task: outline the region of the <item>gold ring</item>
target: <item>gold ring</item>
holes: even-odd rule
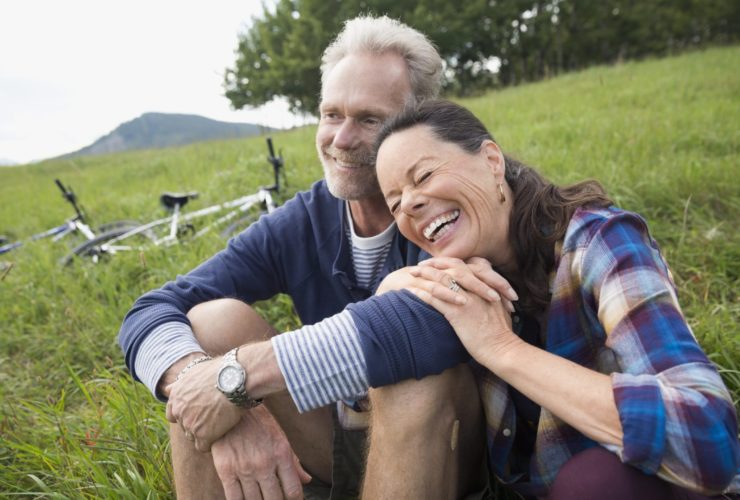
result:
[[[195,440],[193,433],[190,431],[185,431],[185,436],[187,440],[192,442],[193,441]]]

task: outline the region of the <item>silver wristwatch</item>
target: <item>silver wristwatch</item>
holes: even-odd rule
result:
[[[218,373],[216,386],[226,397],[230,401],[237,406],[248,409],[253,408],[261,404],[262,400],[249,397],[246,392],[246,372],[241,364],[237,361],[237,353],[239,348],[238,347],[229,351],[224,355],[222,365]]]

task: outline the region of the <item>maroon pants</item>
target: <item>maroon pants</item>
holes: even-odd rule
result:
[[[574,456],[561,468],[547,498],[549,500],[673,500],[695,500],[711,498],[690,491],[664,481],[656,476],[645,474],[631,466],[623,464],[617,456],[601,447],[593,447]],[[716,498],[737,498],[728,496]]]

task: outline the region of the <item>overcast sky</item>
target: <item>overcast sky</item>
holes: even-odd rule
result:
[[[297,123],[283,105],[271,105],[261,110],[233,111],[223,93],[222,84],[225,67],[233,67],[239,33],[244,31],[254,15],[261,16],[262,0],[213,0],[209,2],[188,0],[5,0],[0,3],[0,162],[10,160],[22,163],[67,153],[89,144],[121,124],[149,111],[196,114],[223,121],[260,123],[275,126],[289,126]],[[275,0],[265,0],[271,6]]]

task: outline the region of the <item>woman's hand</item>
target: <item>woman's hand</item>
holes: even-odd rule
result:
[[[513,302],[518,300],[518,296],[507,280],[494,270],[488,260],[478,257],[473,257],[464,262],[460,259],[439,257],[421,262],[418,266],[409,269],[413,276],[425,278],[431,282],[438,282],[455,294],[451,283],[456,283],[466,291],[475,294],[488,302],[502,301],[505,309],[510,312],[514,312]],[[447,292],[428,286],[424,289],[441,300],[445,300],[452,303],[459,302]]]
[[[518,298],[506,280],[493,270],[485,259],[475,259],[467,263],[457,259],[438,258],[427,261],[415,268],[413,272],[419,280],[409,289],[422,300],[426,302],[443,314],[453,327],[468,352],[483,365],[493,368],[497,353],[511,345],[521,342],[511,329],[511,319],[509,310],[514,310],[511,301]],[[451,277],[462,288],[454,292],[449,286]],[[449,294],[453,294],[460,298],[449,300]],[[498,292],[490,293],[495,288]]]
[[[391,290],[411,289],[415,288],[425,290],[430,294],[442,300],[452,303],[462,303],[466,300],[465,296],[456,293],[452,284],[456,283],[461,287],[470,292],[478,295],[488,301],[503,301],[505,308],[513,312],[514,308],[511,302],[518,300],[516,293],[506,280],[493,270],[489,262],[484,259],[475,257],[464,263],[458,259],[433,258],[423,262],[418,266],[412,266],[400,269],[386,276],[377,289],[376,296]]]
[[[415,267],[411,266],[409,267],[405,267],[388,274],[381,282],[376,290],[375,294],[380,295],[389,291],[407,289],[415,285],[417,282],[416,278],[410,273]]]
[[[376,290],[375,295],[381,295],[386,292],[406,289],[410,290],[414,288],[424,289],[432,293],[432,288],[439,287],[435,295],[441,299],[449,301],[453,303],[456,301],[465,300],[462,296],[456,294],[449,289],[447,285],[449,279],[443,284],[430,278],[421,275],[417,267],[413,266],[409,266],[390,273],[385,277]]]

